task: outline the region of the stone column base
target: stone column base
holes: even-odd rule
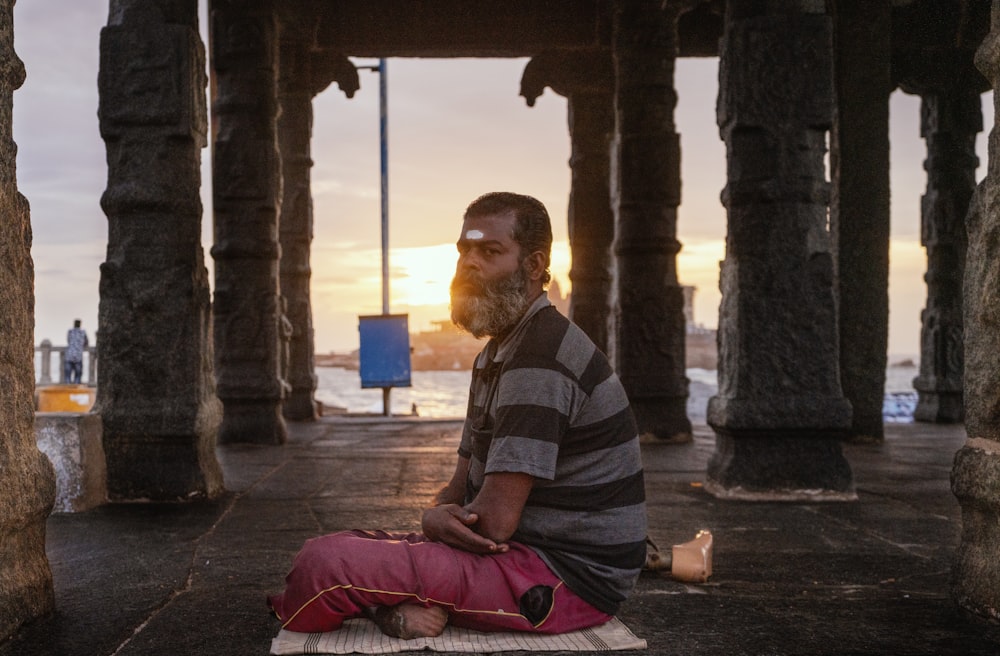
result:
[[[708,465],[708,474],[705,486],[706,491],[721,499],[754,501],[857,501],[857,495],[854,489],[851,468],[842,452],[840,441],[841,433],[822,435],[813,431],[796,434],[785,432],[768,433],[763,431],[749,434],[723,431],[716,428],[716,450]]]
[[[214,445],[209,439],[196,435],[151,435],[147,433],[129,434],[116,430],[113,439],[105,439],[105,448],[108,459],[108,493],[110,501],[124,501],[146,499],[157,501],[190,501],[216,497],[224,491],[221,468],[215,458]]]
[[[921,422],[936,423],[961,423],[964,419],[964,405],[962,392],[946,392],[926,391],[918,389],[918,402],[914,412],[914,419]]]
[[[297,391],[293,389],[284,400],[282,406],[282,412],[284,417],[289,420],[296,421],[314,421],[319,415],[318,405],[313,399],[311,390],[303,390]]]
[[[13,531],[5,531],[3,541],[0,545],[0,641],[12,635],[22,624],[53,612],[55,608],[55,601],[52,575],[45,551],[45,521],[33,521]]]
[[[677,397],[673,398],[657,398],[653,399],[633,398],[630,402],[641,436],[650,436],[658,440],[673,443],[686,443],[692,441],[692,426],[687,414],[687,397]]]
[[[218,444],[241,443],[272,445],[284,444],[287,439],[287,428],[282,415],[282,405],[279,400],[271,401],[256,399],[245,401],[223,399],[224,413],[218,437]]]
[[[951,475],[952,489],[962,509],[962,536],[952,576],[952,595],[960,607],[972,613],[994,621],[1000,620],[1000,443],[982,438],[969,439],[956,455]]]

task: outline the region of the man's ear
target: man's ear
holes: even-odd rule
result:
[[[546,267],[545,255],[540,251],[535,251],[525,258],[524,264],[526,272],[530,280],[542,280]]]

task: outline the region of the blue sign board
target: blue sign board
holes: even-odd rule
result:
[[[360,372],[362,388],[376,388],[407,387],[411,386],[411,369],[408,324],[408,314],[388,315],[359,316],[360,348]]]

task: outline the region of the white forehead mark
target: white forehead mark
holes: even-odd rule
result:
[[[467,231],[465,237],[470,240],[480,240],[484,238],[484,233],[479,230],[472,229]]]

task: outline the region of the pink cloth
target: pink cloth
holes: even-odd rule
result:
[[[428,540],[421,534],[390,534],[385,532],[345,531],[308,540],[296,557],[287,578],[285,591],[268,599],[269,604],[283,624],[283,628],[298,632],[324,632],[338,629],[345,619],[361,616],[365,608],[410,603],[440,606],[449,612],[449,624],[482,631],[520,631],[546,633],[562,633],[604,623],[612,618],[579,598],[550,570],[536,553],[524,545],[512,542],[508,553],[493,555],[477,555]],[[552,605],[546,616],[534,624],[520,612],[521,596],[539,585],[552,588]]]

